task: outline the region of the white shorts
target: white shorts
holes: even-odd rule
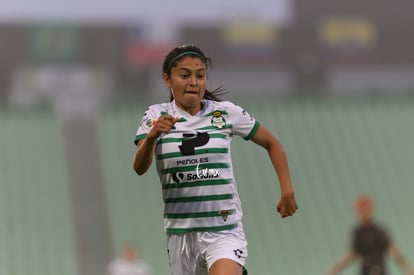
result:
[[[215,261],[222,259],[230,259],[244,266],[247,255],[247,243],[242,225],[240,223],[235,229],[215,232],[192,232],[181,234],[171,234],[167,235],[167,248],[171,272],[172,275],[208,275],[208,271]]]

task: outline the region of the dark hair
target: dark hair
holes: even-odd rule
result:
[[[211,59],[204,54],[199,48],[192,44],[185,45],[179,46],[171,50],[166,56],[164,60],[162,68],[163,74],[170,76],[172,67],[176,66],[178,61],[187,56],[191,56],[200,58],[205,65],[207,70],[212,64]],[[218,97],[222,95],[227,92],[220,86],[212,91],[206,90],[203,98],[216,101],[220,101],[222,100]],[[174,100],[172,93],[170,95],[170,101]]]

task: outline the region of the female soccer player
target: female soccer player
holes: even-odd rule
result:
[[[247,140],[252,140],[267,150],[271,161],[278,176],[281,192],[281,196],[276,208],[282,218],[293,215],[298,208],[283,147],[275,137],[242,108],[228,101],[220,101],[217,97],[218,90],[211,92],[206,89],[207,70],[212,61],[195,45],[184,45],[173,49],[166,57],[163,64],[163,78],[171,94],[171,102],[150,106],[146,111],[138,129],[135,141],[137,145],[133,166],[138,175],[144,174],[150,166],[154,155],[156,159],[156,165],[162,187],[164,206],[164,225],[167,236],[167,250],[172,275],[237,275],[248,274],[244,267],[247,254],[247,244],[241,220],[242,212],[230,154],[230,143],[233,135],[238,135]]]

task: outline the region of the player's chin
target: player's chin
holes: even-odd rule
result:
[[[185,97],[182,103],[187,108],[192,108],[200,105],[201,98],[199,96],[191,95],[192,96]]]
[[[202,98],[200,94],[185,94],[183,100],[184,98],[184,100],[187,105],[190,105],[199,104],[199,102],[200,102]]]

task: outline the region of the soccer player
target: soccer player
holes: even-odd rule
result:
[[[347,266],[355,260],[359,258],[361,261],[360,275],[386,275],[387,273],[385,265],[385,257],[388,252],[391,255],[407,275],[414,275],[414,272],[395,244],[391,240],[389,235],[383,227],[374,221],[373,217],[374,209],[374,202],[368,195],[361,195],[354,201],[354,209],[359,221],[353,232],[353,237],[351,250],[339,261],[331,269],[329,273],[331,275],[336,275]]]
[[[170,50],[163,63],[163,78],[171,96],[170,102],[150,106],[146,111],[138,128],[135,140],[137,145],[133,166],[138,175],[144,174],[150,166],[154,156],[159,177],[161,182],[164,205],[164,226],[167,236],[167,250],[172,275],[237,275],[248,274],[244,267],[247,254],[247,244],[242,224],[242,211],[235,178],[233,172],[230,151],[230,144],[233,134],[252,141],[266,149],[277,174],[281,191],[281,197],[277,204],[277,210],[282,218],[293,215],[298,208],[289,172],[288,163],[282,145],[269,131],[242,108],[230,102],[218,100],[219,89],[212,91],[206,89],[208,67],[212,61],[195,45],[184,45]],[[260,182],[252,182],[252,188],[260,188]]]

